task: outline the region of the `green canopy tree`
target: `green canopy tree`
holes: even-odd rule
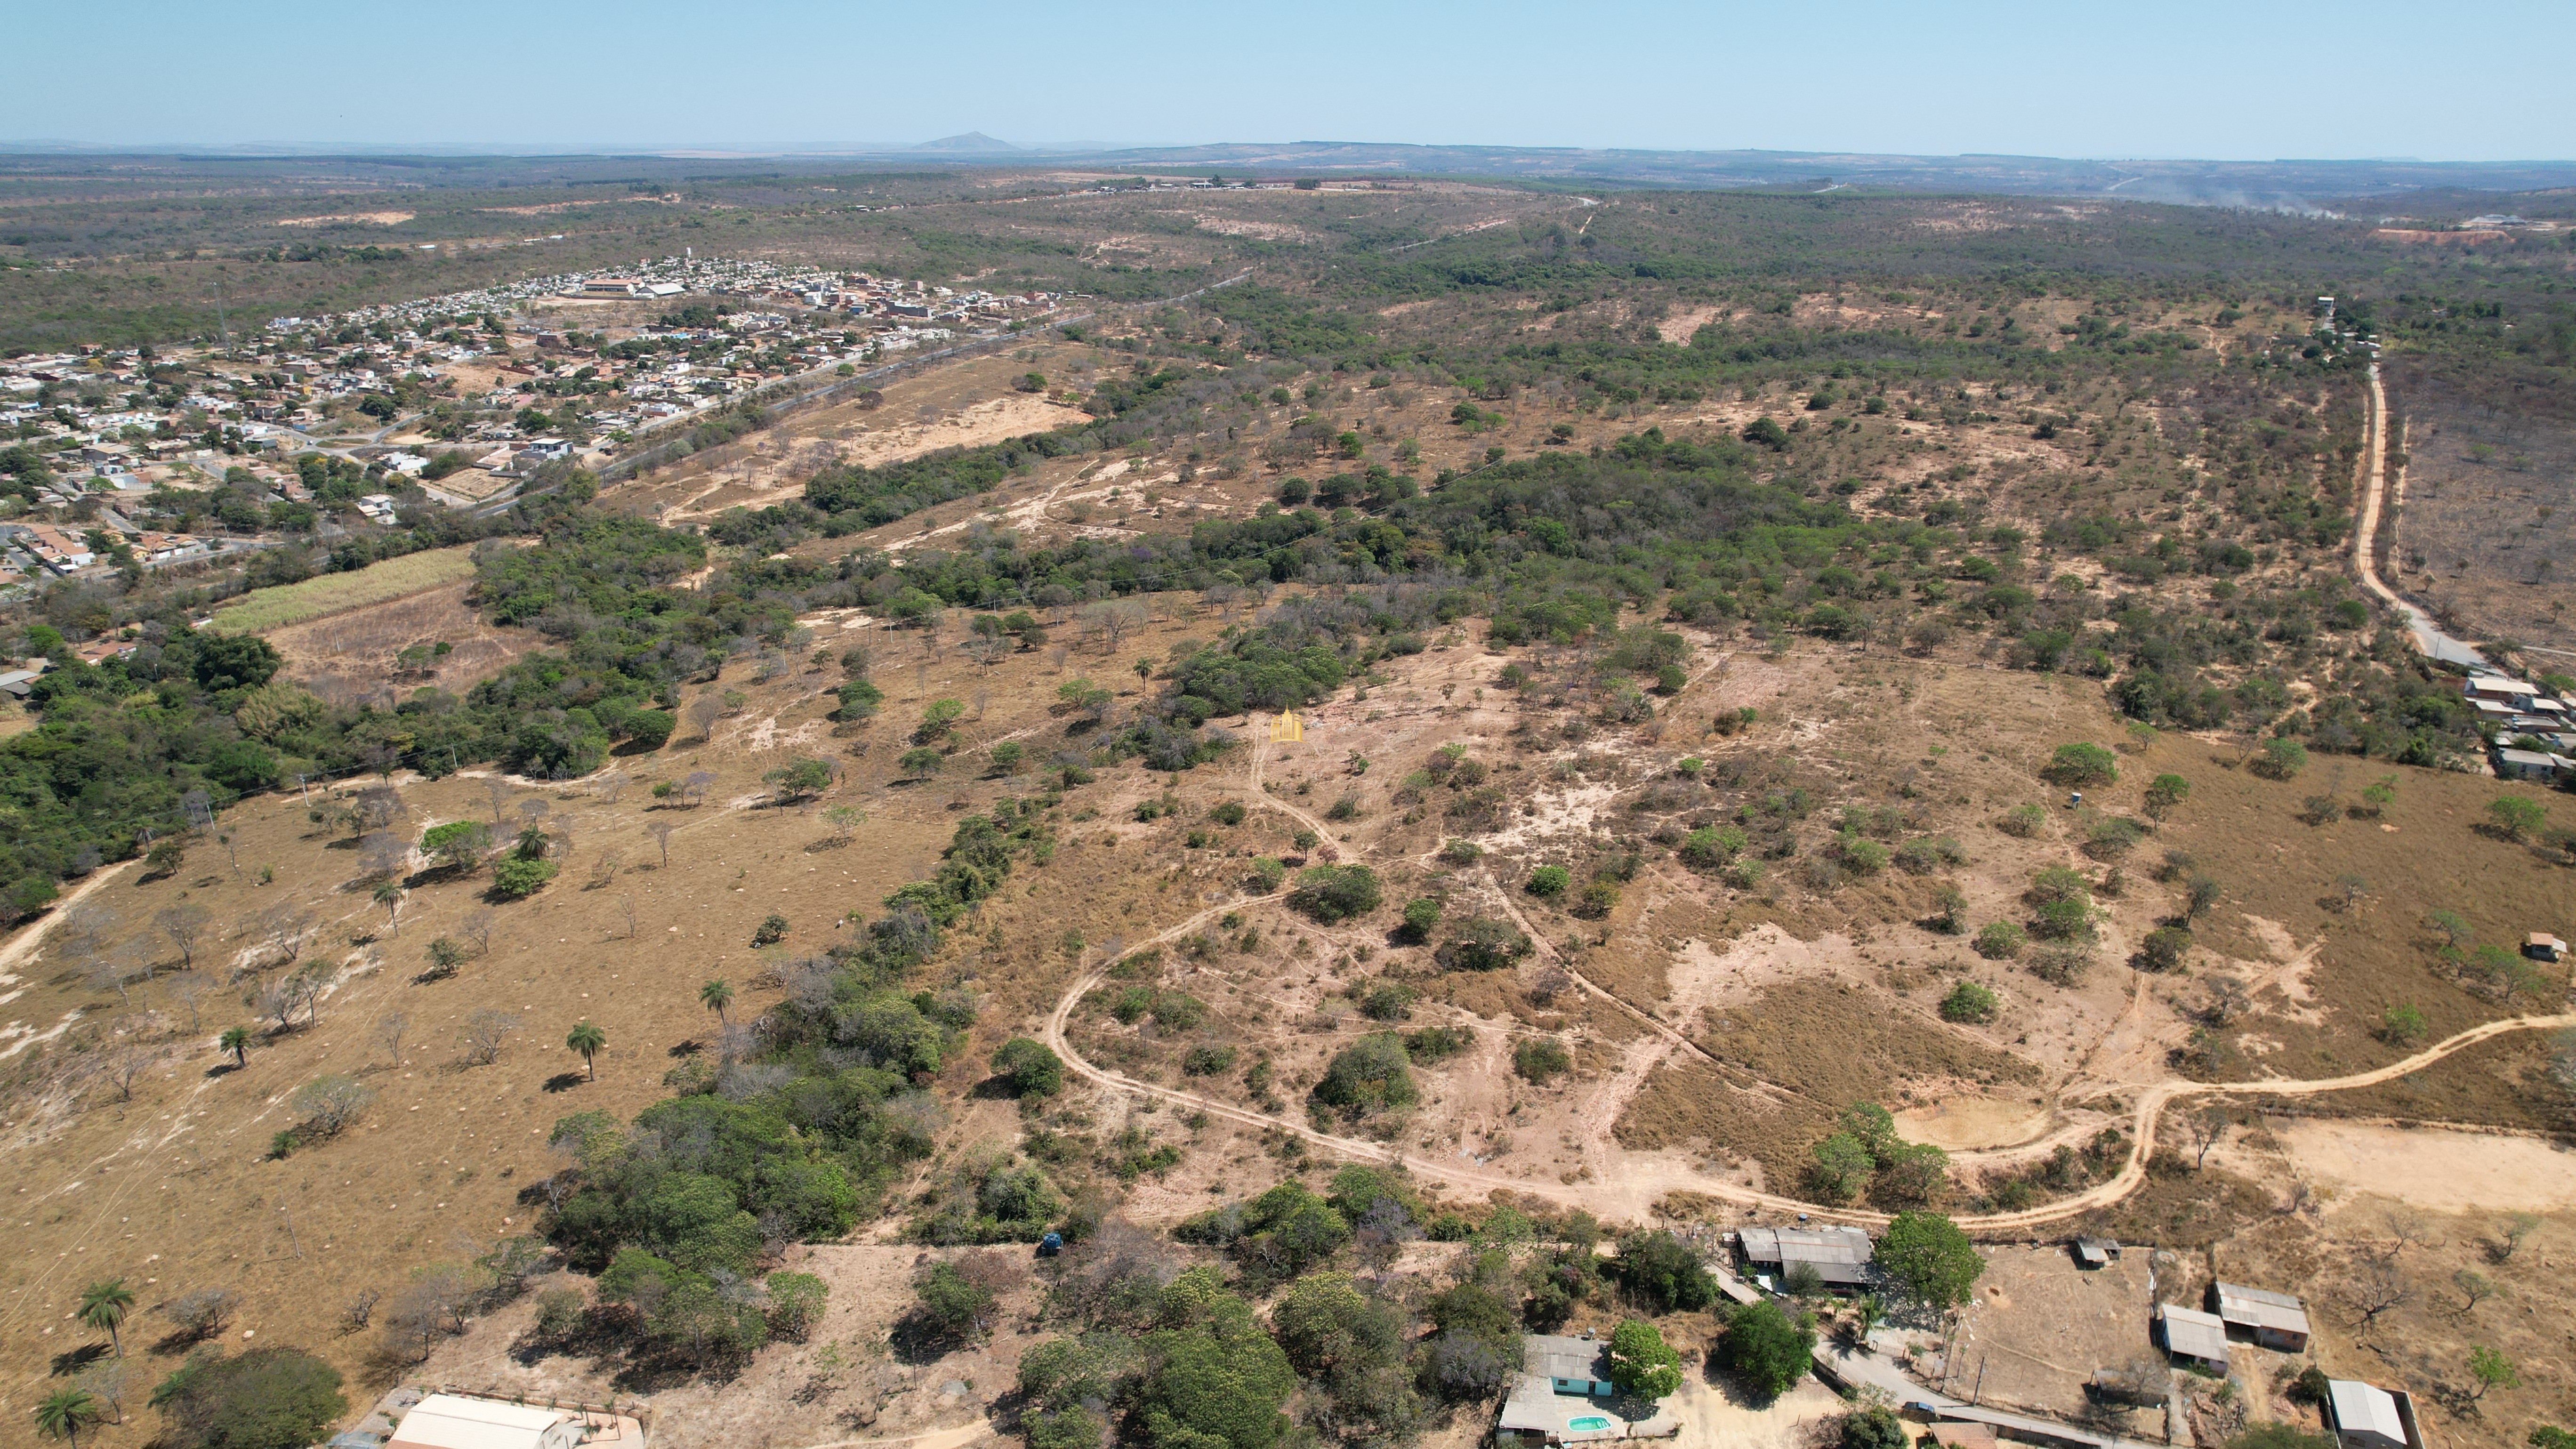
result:
[[[1606,1352],[1611,1380],[1621,1391],[1657,1400],[1676,1392],[1682,1384],[1677,1355],[1653,1324],[1627,1319],[1614,1330]]]
[[[566,1045],[583,1056],[589,1080],[595,1081],[595,1054],[605,1047],[607,1039],[603,1029],[586,1020],[576,1024],[567,1037]]]
[[[1898,1213],[1875,1248],[1875,1260],[1918,1300],[1941,1310],[1963,1305],[1985,1265],[1967,1236],[1948,1217],[1931,1211],[1912,1210]]]

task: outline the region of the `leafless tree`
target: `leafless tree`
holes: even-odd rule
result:
[[[2393,1208],[2385,1212],[2383,1220],[2389,1232],[2391,1241],[2383,1256],[2393,1262],[2406,1248],[2433,1245],[2431,1224],[2421,1213],[2409,1208]]]
[[[469,1065],[487,1065],[497,1060],[507,1036],[519,1027],[519,1018],[512,1014],[490,1009],[475,1011],[468,1019],[461,1035],[466,1049],[466,1060]]]
[[[334,1137],[356,1119],[376,1097],[374,1090],[345,1075],[332,1074],[317,1078],[297,1090],[291,1101],[304,1133],[317,1139]]]
[[[181,951],[183,968],[193,966],[193,954],[209,925],[211,917],[205,908],[190,902],[164,908],[154,915],[154,924]]]
[[[573,852],[576,830],[579,823],[577,817],[565,814],[554,816],[548,823],[548,829],[554,840],[551,851],[561,859],[569,860]]]
[[[112,1423],[122,1424],[122,1399],[131,1376],[131,1361],[119,1356],[97,1362],[79,1372],[74,1382],[77,1387],[88,1392],[94,1399],[109,1405],[113,1413]]]
[[[129,985],[139,979],[148,979],[152,971],[152,964],[138,942],[128,941],[91,958],[82,979],[93,990],[106,989],[116,991],[122,1004],[130,1004]]]
[[[623,772],[612,770],[603,774],[592,782],[592,789],[596,798],[605,803],[613,805],[618,803],[624,791],[632,781]]]
[[[181,806],[190,832],[201,832],[210,828],[215,820],[210,798],[205,790],[196,789],[186,792],[181,798]]]
[[[458,924],[458,934],[475,944],[477,957],[488,955],[491,934],[494,922],[493,913],[486,908],[469,913]]]
[[[379,784],[366,787],[357,792],[354,803],[361,816],[364,831],[384,830],[395,821],[409,817],[409,810],[399,791],[388,785]]]
[[[409,842],[389,831],[378,830],[361,837],[360,845],[362,877],[369,879],[387,879],[403,873],[409,858]]]
[[[239,1303],[238,1293],[222,1288],[208,1288],[190,1291],[168,1301],[161,1311],[174,1325],[183,1338],[201,1342],[219,1334]]]
[[[2222,1140],[2233,1123],[2232,1116],[2225,1107],[2213,1102],[2185,1116],[2185,1126],[2195,1147],[2195,1171],[2204,1165],[2208,1153]]]
[[[301,982],[303,973],[298,972],[262,987],[249,998],[259,1016],[274,1020],[277,1031],[290,1029],[293,1015],[302,1002]]]
[[[278,957],[277,965],[291,968],[297,963],[303,951],[318,931],[318,919],[310,912],[287,902],[280,902],[261,914],[254,923],[253,934],[267,938],[273,945]],[[265,964],[253,969],[264,970]]]
[[[2361,1317],[2361,1327],[2365,1332],[2374,1326],[2378,1317],[2413,1300],[2414,1290],[2403,1269],[2392,1259],[2375,1259],[2368,1262],[2346,1289]]]
[[[101,1068],[105,1078],[117,1088],[120,1102],[131,1102],[133,1082],[162,1059],[160,1053],[153,1049],[139,1046],[120,1049],[109,1056]]]
[[[201,1029],[201,1000],[214,986],[212,979],[203,973],[192,970],[183,970],[168,979],[166,986],[173,1000],[186,1008],[190,1018],[190,1029],[192,1033]]]
[[[647,833],[659,847],[661,867],[668,868],[668,841],[676,827],[671,821],[658,819],[648,823],[646,829]]]
[[[682,790],[689,803],[693,808],[702,802],[707,791],[716,781],[716,773],[706,770],[696,770],[685,776],[682,782]]]
[[[612,881],[623,860],[622,850],[610,849],[601,853],[594,861],[591,883],[593,887],[605,886]]]
[[[81,904],[66,911],[50,937],[58,957],[74,963],[99,953],[106,938],[116,927],[118,919],[112,909],[92,904]]]
[[[424,1362],[440,1340],[463,1329],[463,1313],[471,1297],[463,1272],[453,1266],[443,1265],[422,1272],[403,1288],[386,1307],[384,1333],[389,1348],[409,1363]]]
[[[619,908],[626,925],[626,935],[628,940],[633,940],[639,932],[639,921],[634,901],[631,895],[620,896]]]
[[[536,826],[551,814],[551,805],[542,798],[530,797],[520,801],[516,812],[521,819],[523,826]]]
[[[487,794],[495,826],[502,825],[504,818],[504,809],[512,792],[512,788],[505,778],[496,774],[484,778],[482,783]]]
[[[362,1331],[369,1326],[374,1308],[383,1296],[380,1290],[369,1288],[355,1293],[345,1300],[339,1315],[340,1330],[345,1335]]]
[[[711,738],[713,724],[724,715],[725,707],[718,695],[711,692],[700,696],[687,707],[686,714],[688,720],[703,741]]]
[[[411,1024],[408,1014],[397,1010],[388,1012],[379,1017],[375,1025],[375,1038],[387,1048],[390,1065],[398,1067],[401,1063],[401,1046]]]
[[[2474,1312],[2481,1303],[2497,1293],[2497,1286],[2483,1275],[2471,1269],[2461,1268],[2454,1273],[2453,1282],[2463,1295],[2464,1303],[2455,1316],[2465,1317]]]

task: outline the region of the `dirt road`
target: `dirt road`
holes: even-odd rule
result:
[[[2480,664],[2488,662],[2477,651],[2443,633],[2425,612],[2399,595],[2382,580],[2375,567],[2375,540],[2386,487],[2387,404],[2377,362],[2368,369],[2370,422],[2364,464],[2365,474],[2362,503],[2355,536],[2354,567],[2365,589],[2401,615],[2419,652],[2439,660]]]
[[[1145,1082],[1099,1066],[1072,1049],[1065,1026],[1082,997],[1104,980],[1109,961],[1071,983],[1046,1022],[1045,1042],[1077,1076],[1105,1088],[1149,1096],[1246,1126],[1296,1135],[1312,1145],[1351,1159],[1402,1166],[1429,1182],[1530,1194],[1615,1217],[1622,1208],[1640,1216],[1669,1191],[1687,1190],[1722,1201],[1844,1222],[1884,1224],[1888,1214],[1811,1202],[1745,1187],[1674,1164],[1620,1173],[1610,1180],[1573,1184],[1475,1171],[1438,1158],[1409,1155],[1389,1145],[1330,1133],[1203,1095]],[[2118,1202],[2143,1184],[2162,1113],[2176,1100],[2203,1097],[2310,1096],[2377,1085],[2426,1068],[2461,1050],[2511,1032],[2576,1028],[2576,1013],[2501,1018],[2463,1031],[2405,1059],[2370,1071],[2326,1079],[2206,1083],[2171,1077],[2140,1088],[2128,1157],[2115,1177],[2077,1194],[2026,1211],[1963,1217],[1957,1222],[1970,1231],[2011,1231],[2051,1224]],[[1713,1059],[1662,1019],[1575,973],[1500,891],[1517,925],[1590,994],[1605,999],[1664,1039],[1663,1055],[1675,1048],[1714,1064]],[[1136,951],[1178,939],[1232,909],[1286,898],[1282,892],[1212,906],[1134,946]],[[1324,833],[1321,822],[1261,791],[1266,741],[1251,754],[1248,784],[1254,798]]]

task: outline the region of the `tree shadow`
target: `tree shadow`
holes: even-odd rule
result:
[[[579,1071],[566,1071],[547,1078],[542,1085],[543,1090],[549,1093],[559,1093],[569,1091],[583,1084],[587,1079],[584,1073]]]
[[[210,1080],[215,1080],[242,1070],[242,1065],[232,1060],[227,1059],[208,1069],[203,1075]]]
[[[55,1377],[76,1375],[110,1354],[109,1345],[92,1343],[78,1346],[53,1356],[50,1371]]]
[[[687,1058],[696,1056],[704,1051],[704,1045],[694,1038],[689,1038],[676,1043],[666,1050],[666,1056],[673,1058]]]

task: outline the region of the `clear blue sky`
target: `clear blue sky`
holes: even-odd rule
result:
[[[575,147],[907,143],[975,129],[1025,143],[1343,140],[1472,144],[2273,159],[2413,156],[2429,160],[2576,158],[2576,5],[2564,0],[2498,0],[2462,9],[2381,1],[1886,2],[1351,4],[908,3],[432,0],[428,3],[160,0],[100,8],[0,0],[12,61],[0,93],[0,139],[135,143],[398,143]]]

